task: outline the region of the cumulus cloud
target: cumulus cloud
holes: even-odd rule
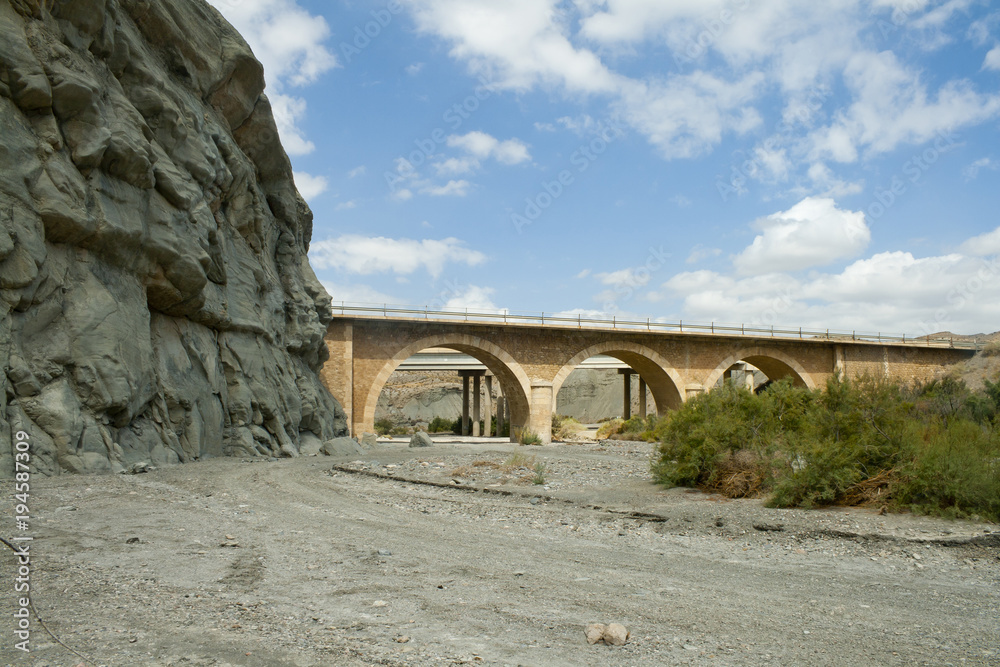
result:
[[[383,237],[371,237],[349,234],[333,239],[312,243],[309,254],[310,263],[317,269],[336,269],[346,273],[365,275],[380,273],[410,274],[422,269],[427,271],[434,278],[440,276],[445,266],[450,263],[456,263],[475,266],[487,261],[483,253],[467,248],[464,242],[452,237],[439,240],[394,239]]]
[[[780,326],[917,335],[924,335],[947,330],[959,333],[994,331],[1000,318],[1000,228],[963,242],[955,253],[919,257],[904,251],[883,252],[854,261],[833,272],[803,271],[776,264],[770,270],[753,275],[704,270],[678,273],[666,281],[659,291],[650,294],[651,300],[679,300],[685,319],[746,324],[767,327]],[[788,212],[777,214],[784,220]]]
[[[328,189],[328,182],[326,178],[321,176],[316,176],[303,172],[294,172],[293,175],[296,186],[303,198],[308,202],[310,202]]]
[[[870,240],[870,232],[863,213],[838,209],[833,199],[807,197],[787,211],[776,213],[757,221],[754,226],[761,231],[752,244],[736,256],[733,263],[739,274],[752,275],[782,271],[792,271],[829,264],[839,259],[855,256],[865,248]]]

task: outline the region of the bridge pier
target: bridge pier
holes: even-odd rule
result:
[[[486,373],[485,378],[484,413],[485,411],[484,424],[484,431],[483,435],[490,437],[492,434],[493,408],[492,391],[492,376]]]
[[[482,375],[477,374],[473,376],[474,380],[473,399],[473,414],[472,437],[479,437],[481,430],[480,424],[481,418],[481,379]]]
[[[639,395],[638,416],[645,421],[647,414],[647,407],[646,384],[644,380],[640,374],[639,381]]]
[[[543,383],[531,385],[531,394],[528,430],[539,436],[545,445],[551,442],[551,430],[554,401],[553,388],[551,383]]]

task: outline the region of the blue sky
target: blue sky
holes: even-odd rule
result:
[[[240,30],[265,66],[268,90],[300,190],[316,214],[310,261],[335,300],[627,317],[866,330],[919,335],[946,330],[971,333],[1000,330],[1000,171],[1000,11],[983,0],[835,0],[818,4],[789,0],[416,0],[382,1],[210,0]]]

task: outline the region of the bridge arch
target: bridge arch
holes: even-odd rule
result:
[[[667,410],[680,408],[684,401],[684,394],[682,389],[685,385],[679,373],[661,354],[646,346],[628,341],[606,341],[585,348],[575,355],[560,368],[553,381],[552,410],[556,410],[556,398],[561,387],[567,378],[580,363],[594,356],[605,355],[614,357],[627,364],[643,378],[653,397],[659,414],[664,414]]]
[[[520,365],[510,354],[492,342],[474,335],[454,333],[433,335],[414,341],[397,351],[381,368],[372,382],[363,409],[363,429],[367,432],[374,432],[375,413],[379,397],[390,376],[400,364],[415,354],[427,348],[438,347],[453,349],[473,357],[485,365],[497,379],[510,407],[511,434],[518,428],[525,427],[529,421],[529,397],[531,393],[531,382]]]
[[[721,361],[706,379],[703,385],[707,390],[713,387],[727,370],[737,362],[746,362],[759,369],[771,380],[778,380],[786,378],[791,378],[794,385],[816,390],[817,386],[809,372],[805,370],[801,363],[787,353],[772,347],[751,347],[740,350]]]

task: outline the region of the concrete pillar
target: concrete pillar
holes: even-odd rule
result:
[[[480,437],[481,393],[481,375],[477,373],[474,377],[473,400],[473,418],[472,433],[473,437]]]
[[[506,408],[505,409],[506,401],[505,397],[502,394],[497,397],[497,437],[501,436],[504,427]]]
[[[645,380],[640,375],[639,380],[639,396],[638,415],[641,419],[645,419],[647,415],[647,392]]]
[[[631,369],[619,369],[619,373],[623,376],[623,407],[622,418],[626,420],[630,419],[631,415],[631,379],[633,372]]]
[[[530,413],[527,427],[538,436],[545,445],[551,443],[551,431],[553,396],[553,389],[551,383],[531,386]]]
[[[462,424],[461,433],[464,437],[469,434],[469,375],[463,375],[462,378],[463,382],[462,417]]]
[[[488,437],[492,435],[493,407],[492,388],[492,383],[493,377],[488,374],[485,377],[485,394],[484,398],[485,402],[484,410],[485,414],[484,423],[485,431],[483,435]]]

